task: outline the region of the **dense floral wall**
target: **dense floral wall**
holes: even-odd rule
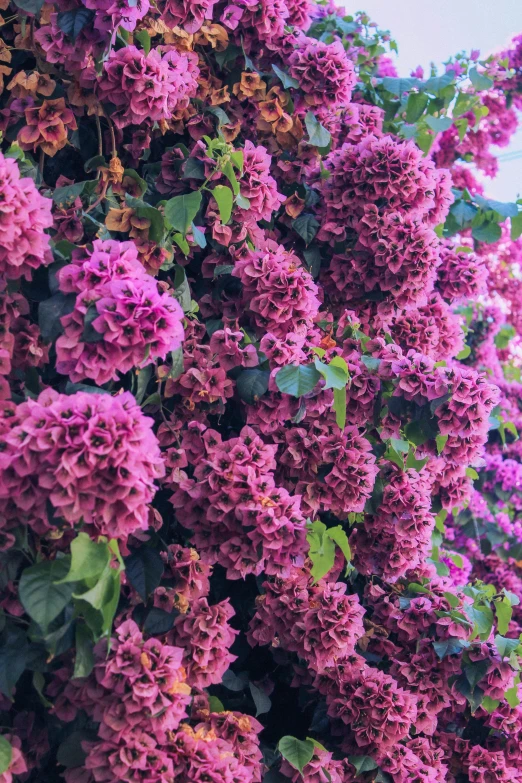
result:
[[[487,783],[522,781],[522,440],[522,204],[492,201],[483,182],[496,175],[498,149],[509,144],[522,105],[522,36],[488,60],[475,51],[452,58],[442,72],[399,77],[392,62],[396,43],[363,14],[348,16],[332,4],[302,0],[11,0],[0,0],[0,410],[0,781],[91,783]]]

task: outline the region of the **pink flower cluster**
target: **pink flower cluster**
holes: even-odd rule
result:
[[[2,437],[0,495],[3,508],[4,525],[28,519],[36,531],[45,532],[54,522],[48,518],[47,504],[71,526],[83,523],[94,536],[102,534],[124,542],[131,533],[149,528],[148,505],[155,493],[154,480],[162,475],[164,470],[156,439],[152,431],[152,420],[143,415],[133,396],[127,392],[115,398],[109,395],[78,392],[70,396],[61,395],[48,388],[35,400],[30,399],[16,407],[7,421],[11,426]]]
[[[84,257],[80,252],[72,264],[62,268],[58,274],[61,292],[77,295],[73,311],[62,318],[64,333],[56,342],[57,370],[75,382],[90,378],[100,385],[118,378],[118,373],[124,373],[135,367],[141,367],[158,358],[165,359],[168,353],[180,347],[183,337],[183,311],[173,296],[165,292],[159,294],[157,282],[146,274],[139,260],[135,243],[95,240],[92,253]]]
[[[369,135],[356,145],[346,144],[329,154],[325,163],[331,175],[323,181],[322,192],[325,204],[325,213],[319,236],[326,240],[334,237],[340,240],[346,236],[346,227],[354,226],[359,218],[363,216],[366,207],[371,204],[384,204],[387,209],[411,213],[415,217],[425,215],[442,201],[447,200],[451,184],[449,179],[436,170],[432,162],[423,157],[421,150],[412,141],[399,141],[390,136],[380,137]],[[442,193],[437,186],[443,177],[445,185]]]
[[[182,447],[193,456],[195,466],[193,479],[181,472],[169,479],[176,490],[171,499],[181,524],[194,532],[193,542],[206,562],[224,565],[229,579],[244,578],[248,573],[287,574],[293,560],[303,558],[305,543],[305,521],[300,508],[300,496],[291,496],[286,490],[275,485],[273,473],[277,447],[268,445],[249,427],[244,427],[238,437],[224,441],[218,432],[199,426],[194,421],[182,439]]]
[[[365,575],[380,574],[387,582],[394,582],[409,570],[414,570],[421,565],[429,554],[431,543],[431,536],[434,526],[434,518],[431,512],[431,483],[426,471],[407,470],[403,472],[398,469],[394,465],[390,465],[383,475],[384,486],[382,502],[374,515],[366,515],[364,525],[355,527],[350,537],[350,542],[354,552],[354,561],[358,570]]]
[[[488,273],[483,259],[472,252],[457,249],[452,243],[445,241],[440,246],[440,265],[437,270],[437,278],[436,285],[443,298],[449,301],[465,301],[476,298],[485,292]]]
[[[206,598],[200,598],[191,604],[189,613],[179,615],[175,622],[173,634],[176,644],[184,649],[183,662],[186,669],[188,682],[195,688],[201,689],[221,682],[223,675],[235,658],[229,650],[238,632],[231,629],[228,621],[235,613],[227,600],[210,607]]]
[[[32,179],[28,177],[21,177],[16,161],[0,153],[0,275],[8,279],[24,277],[29,280],[34,269],[52,262],[52,255],[49,249],[49,239],[45,232],[52,224],[51,206],[52,202],[39,194]]]
[[[250,624],[249,637],[251,644],[281,646],[289,652],[293,652],[306,661],[313,670],[319,672],[332,665],[339,664],[353,654],[356,642],[364,635],[362,620],[364,612],[356,595],[346,595],[346,584],[321,581],[314,586],[307,570],[294,568],[287,579],[279,578],[263,584],[265,592],[257,598],[256,613]]]
[[[298,39],[298,44],[288,60],[290,75],[299,82],[299,88],[303,91],[305,103],[310,107],[323,106],[334,109],[349,102],[356,80],[353,64],[349,60],[341,42],[337,41],[327,44],[312,38],[303,37]]]
[[[236,206],[237,219],[240,223],[245,220],[252,224],[260,220],[271,220],[273,212],[278,210],[285,197],[278,192],[276,180],[270,174],[271,157],[267,152],[266,148],[261,145],[255,145],[247,138],[243,151],[243,168],[240,179],[241,195],[249,200],[248,210]]]
[[[348,426],[341,432],[334,422],[330,425],[316,421],[308,428],[305,424],[283,431],[284,445],[280,457],[280,462],[287,486],[292,487],[302,496],[302,507],[312,516],[320,510],[330,511],[341,518],[352,512],[362,512],[366,501],[371,495],[378,469],[368,440],[360,434],[358,428]]]
[[[102,74],[97,83],[97,93],[100,100],[109,102],[114,105],[115,109],[110,118],[119,129],[130,125],[149,124],[169,119],[176,109],[185,106],[189,98],[194,96],[197,88],[198,69],[196,56],[192,53],[179,53],[174,48],[162,54],[159,50],[154,48],[146,55],[134,46],[127,46],[117,51],[113,50],[104,64]]]
[[[265,251],[253,251],[245,250],[237,259],[232,274],[240,279],[242,284],[243,301],[254,314],[256,325],[259,330],[267,331],[284,338],[288,332],[306,332],[310,327],[319,309],[320,304],[317,287],[312,278],[295,254],[270,241]]]

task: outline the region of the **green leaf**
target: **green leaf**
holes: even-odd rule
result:
[[[463,227],[467,223],[473,220],[478,211],[476,207],[462,200],[459,200],[454,203],[450,209],[450,213],[453,217],[459,227]]]
[[[493,700],[490,696],[485,695],[483,699],[481,704],[482,708],[486,710],[490,714],[496,710],[500,704],[500,700]]]
[[[470,705],[472,714],[474,714],[482,703],[484,692],[481,688],[471,686],[466,676],[464,674],[455,681],[455,686],[460,693],[465,696]]]
[[[249,199],[246,198],[240,194],[239,193],[236,197],[236,202],[237,206],[244,210],[249,210],[251,206]]]
[[[492,87],[494,83],[492,79],[484,74],[478,72],[477,67],[472,67],[469,71],[468,75],[470,79],[472,84],[477,90],[482,91],[488,90]]]
[[[218,185],[212,190],[212,194],[218,205],[221,222],[224,224],[228,223],[230,219],[232,211],[234,197],[232,191],[229,187],[222,185]]]
[[[217,127],[221,129],[221,126],[229,123],[230,119],[226,113],[221,107],[217,106],[206,106],[205,111],[212,114],[217,118],[218,122]]]
[[[244,165],[244,154],[242,150],[238,150],[230,153],[230,157],[234,166],[242,173]]]
[[[468,129],[469,124],[469,120],[466,118],[461,118],[459,119],[454,119],[453,122],[458,130],[459,137],[459,141],[462,142]]]
[[[472,226],[472,237],[478,241],[490,244],[497,242],[501,237],[502,232],[500,225],[496,222],[485,222],[478,226]]]
[[[305,124],[309,137],[309,143],[313,146],[320,148],[324,148],[328,146],[331,140],[331,135],[329,131],[321,125],[315,116],[312,111],[308,111],[305,117]]]
[[[498,634],[503,636],[508,632],[513,612],[511,604],[508,599],[504,597],[504,598],[495,600],[494,604],[497,622],[497,626]]]
[[[105,569],[109,563],[111,558],[111,554],[107,543],[103,542],[98,543],[94,541],[84,532],[80,532],[76,538],[71,542],[71,563],[69,572],[60,580],[55,580],[55,584],[62,584],[68,582],[75,582],[92,579],[97,579]]]
[[[76,609],[83,617],[97,640],[101,636],[109,636],[111,631],[113,619],[118,605],[120,594],[120,574],[121,570],[107,566],[94,587],[82,593],[73,594]]]
[[[91,634],[86,625],[82,623],[77,623],[76,627],[75,642],[76,654],[73,674],[72,679],[77,678],[88,677],[94,666],[93,642]]]
[[[519,238],[522,234],[522,211],[515,217],[511,218],[511,238],[513,241]]]
[[[174,229],[186,235],[190,228],[192,223],[198,212],[201,204],[202,197],[200,191],[195,191],[190,193],[174,197],[166,202],[164,209],[165,218]]]
[[[143,546],[125,559],[126,577],[145,603],[149,595],[159,586],[164,570],[164,564],[159,552],[146,546]]]
[[[83,767],[87,755],[82,746],[82,742],[88,740],[92,740],[92,736],[86,731],[73,731],[58,747],[56,759],[59,764],[67,768],[72,768]]]
[[[262,370],[258,368],[249,368],[242,370],[236,380],[236,387],[239,397],[248,404],[255,404],[267,391],[270,378],[270,372]]]
[[[24,671],[29,649],[25,632],[20,628],[16,626],[8,625],[1,635],[0,640],[0,692],[11,699],[13,690],[18,680]]]
[[[346,423],[347,401],[347,392],[346,388],[342,389],[337,389],[333,388],[333,395],[334,398],[333,409],[336,415],[336,423],[340,430],[344,430]]]
[[[490,663],[487,659],[480,661],[476,661],[468,664],[463,667],[463,671],[473,692],[479,683],[487,673]]]
[[[412,124],[416,122],[421,117],[429,102],[429,97],[424,93],[412,93],[409,95],[406,107],[406,122]]]
[[[423,83],[420,80],[413,77],[411,78],[383,77],[382,84],[385,90],[400,97],[406,92],[409,92],[412,88],[417,87]]]
[[[351,764],[355,767],[356,773],[357,776],[365,772],[368,772],[377,769],[378,765],[371,757],[366,755],[364,756],[349,756],[348,759]]]
[[[335,560],[335,542],[330,537],[326,535],[326,526],[320,520],[307,525],[307,541],[309,545],[309,550],[308,555],[313,564],[310,572],[315,582],[317,582],[322,578],[333,568]]]
[[[64,331],[60,319],[65,315],[69,314],[73,311],[76,300],[76,294],[65,294],[58,292],[50,298],[39,303],[38,310],[38,323],[43,340],[47,342],[52,342]]]
[[[238,181],[233,168],[232,162],[228,161],[223,168],[223,172],[229,181],[234,195],[235,196],[239,195],[240,187]]]
[[[470,467],[468,467],[465,472],[466,476],[472,479],[473,480],[478,480],[479,476],[477,472],[474,468]]]
[[[291,87],[295,88],[299,88],[299,82],[274,64],[272,64],[272,68],[275,73],[282,83],[284,88],[287,89]]]
[[[203,162],[195,158],[188,157],[183,166],[183,179],[193,179],[204,180],[206,179],[205,172],[205,166]]]
[[[310,244],[315,237],[319,228],[319,223],[313,215],[307,214],[302,214],[293,221],[292,224],[293,229],[301,236],[307,246]]]
[[[87,182],[83,182],[75,183],[71,185],[56,188],[53,192],[52,198],[54,203],[63,207],[69,207],[74,202],[77,197],[81,196]]]
[[[453,121],[451,118],[443,116],[439,117],[428,115],[425,119],[426,124],[428,125],[430,129],[437,133],[445,131],[449,129],[453,125]]]
[[[69,584],[56,584],[69,572],[70,559],[65,557],[51,561],[43,561],[24,570],[19,583],[19,598],[27,613],[42,629],[44,634],[50,624],[60,613],[70,601],[73,593],[73,586]]]
[[[381,363],[381,359],[380,359],[365,355],[360,356],[361,361],[370,372],[375,372],[378,370]]]
[[[134,39],[138,40],[142,47],[144,51],[145,55],[148,55],[151,49],[151,39],[149,33],[145,30],[140,30],[138,31],[134,31],[133,35]]]
[[[256,716],[267,713],[271,709],[272,703],[270,698],[266,692],[251,682],[249,682],[249,689],[256,708]]]
[[[494,340],[496,347],[500,349],[504,349],[508,346],[510,341],[516,335],[516,331],[511,324],[504,324],[495,336]]]
[[[57,19],[57,25],[64,33],[75,41],[82,29],[88,25],[94,18],[94,12],[84,7],[80,7],[66,11],[58,12]]]
[[[204,232],[192,222],[191,228],[191,232],[194,240],[199,247],[203,249],[207,247],[207,241]]]
[[[469,345],[465,345],[463,349],[457,354],[456,359],[460,361],[462,361],[467,358],[468,358],[471,353],[471,349]]]
[[[188,242],[180,232],[176,232],[172,237],[174,242],[181,250],[185,256],[188,256],[190,249]]]
[[[458,638],[453,638],[451,637],[442,641],[434,641],[433,646],[437,655],[441,660],[445,657],[450,655],[461,654],[463,650],[469,646],[469,642]]]
[[[495,645],[499,654],[502,658],[509,657],[514,650],[518,647],[520,643],[519,639],[510,639],[500,635],[498,633],[495,637]]]
[[[168,612],[157,607],[152,607],[148,613],[143,626],[143,630],[148,634],[155,636],[167,633],[172,630],[176,618],[180,613],[176,610]]]
[[[183,350],[181,346],[179,348],[171,352],[171,358],[172,366],[169,372],[168,377],[173,380],[178,379],[183,373],[184,369],[184,365]]]
[[[410,450],[407,456],[405,465],[406,469],[413,469],[419,472],[426,465],[428,461],[428,456],[421,459],[417,459],[413,451]]]
[[[513,709],[520,705],[520,700],[518,696],[518,689],[517,685],[515,685],[509,689],[505,691],[505,697],[508,704]]]
[[[295,397],[300,397],[310,392],[314,389],[321,377],[321,375],[313,365],[290,365],[280,369],[275,376],[276,387],[283,393],[289,394]]]
[[[12,757],[12,747],[8,740],[4,736],[0,735],[0,774],[5,773],[8,769],[11,763]]]
[[[449,86],[455,81],[455,75],[454,71],[450,71],[440,76],[435,76],[430,78],[424,83],[423,88],[426,91],[432,94],[438,95],[442,91]]]
[[[125,198],[126,203],[135,210],[137,216],[150,221],[150,226],[148,232],[150,240],[157,244],[162,241],[165,229],[164,222],[164,216],[160,211],[140,199],[131,196],[127,194]]]
[[[436,439],[437,453],[440,454],[442,452],[445,446],[449,436],[447,435],[442,435],[440,434],[436,436],[435,441]]]
[[[217,713],[224,712],[225,709],[223,704],[218,697],[211,695],[208,700],[210,712]]]
[[[334,357],[328,365],[322,362],[317,357],[314,361],[315,367],[325,380],[325,389],[336,389],[340,390],[345,389],[348,382],[349,376],[347,364],[345,360],[341,357]]]
[[[487,606],[483,605],[478,607],[472,605],[466,604],[464,610],[466,614],[472,622],[482,641],[489,639],[494,619],[492,610]]]
[[[278,742],[278,750],[286,761],[301,773],[306,765],[310,762],[314,754],[315,747],[313,741],[307,740],[303,741],[291,736],[285,736]]]
[[[325,534],[340,548],[344,555],[348,564],[351,560],[352,554],[347,535],[343,528],[339,525],[328,529]]]

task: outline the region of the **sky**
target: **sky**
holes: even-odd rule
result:
[[[349,14],[362,9],[383,29],[389,29],[399,48],[397,67],[400,74],[406,76],[418,65],[422,65],[428,74],[431,60],[439,65],[453,54],[478,48],[484,58],[492,52],[504,47],[515,34],[522,32],[522,0],[362,0],[354,6],[350,0],[345,0],[344,6]],[[491,148],[494,153],[504,154],[508,151],[520,151],[521,155],[517,160],[503,162],[501,156],[499,162],[499,172],[495,180],[483,179],[488,195],[498,200],[511,201],[522,194],[522,115],[519,129],[513,137],[509,148]]]

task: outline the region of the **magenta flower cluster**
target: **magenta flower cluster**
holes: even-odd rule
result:
[[[89,378],[101,385],[136,367],[140,367],[157,359],[165,359],[168,353],[180,348],[183,337],[183,311],[175,298],[167,292],[159,292],[157,282],[146,274],[139,260],[135,244],[95,240],[91,255],[75,257],[73,263],[59,270],[60,291],[76,296],[73,312],[62,317],[64,332],[56,342],[57,370],[75,382]]]

